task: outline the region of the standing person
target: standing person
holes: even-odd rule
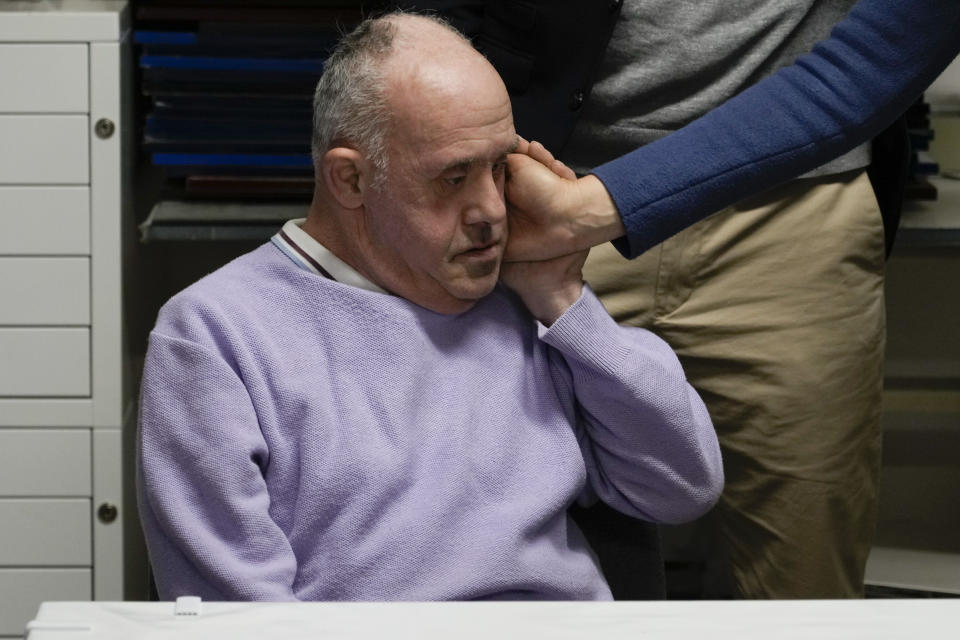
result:
[[[627,235],[620,248],[640,262],[626,263],[609,247],[592,254],[585,271],[615,317],[659,331],[680,352],[692,381],[706,397],[723,444],[728,483],[718,511],[723,563],[736,594],[743,597],[839,597],[860,595],[876,512],[884,324],[882,288],[885,239],[880,212],[866,174],[870,150],[861,144],[901,113],[957,51],[958,3],[932,0],[905,5],[889,0],[865,0],[812,55],[685,128],[689,122],[809,50],[850,8],[853,2],[705,2],[691,4],[627,1],[610,3],[606,19],[595,3],[521,3],[530,10],[509,13],[493,2],[473,24],[513,91],[519,133],[546,140],[580,171],[612,159],[588,178],[608,189],[612,202],[597,200],[605,215],[615,203],[615,225],[553,225],[563,235],[582,238],[567,245],[516,230],[513,254],[530,258]],[[584,29],[600,38],[620,10],[604,60],[594,68],[590,51],[566,55],[579,61],[563,73],[565,58],[537,55],[572,47],[571,32]],[[684,228],[740,198],[809,170],[806,176],[739,203],[689,228]],[[631,151],[676,129],[683,131],[637,151]],[[580,118],[568,141],[567,124]]]
[[[721,501],[698,535],[708,564],[705,597],[830,598],[862,596],[865,565],[876,523],[880,456],[880,419],[885,333],[883,278],[885,244],[883,220],[866,171],[871,159],[869,144],[862,144],[804,176],[737,203],[689,227],[630,262],[608,243],[593,249],[583,272],[613,317],[625,324],[650,328],[672,345],[684,363],[689,379],[706,400],[723,450],[727,482]],[[560,158],[580,173],[673,132],[812,48],[849,10],[855,1],[714,0],[687,2],[625,0],[588,102]]]

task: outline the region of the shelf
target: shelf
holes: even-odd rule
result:
[[[165,241],[195,241],[268,240],[286,220],[305,216],[309,205],[305,202],[237,202],[164,200],[156,203],[145,222],[140,225],[142,242]],[[905,203],[896,245],[896,249],[941,248],[960,248],[960,180],[938,177],[929,179],[938,189],[938,199],[934,201],[909,201]]]
[[[894,251],[898,249],[933,248],[960,248],[960,180],[936,176],[930,178],[929,182],[937,188],[938,199],[934,201],[925,201],[913,200],[905,201]]]
[[[906,590],[960,595],[960,554],[881,547],[874,547],[871,552],[867,563],[865,583],[869,586],[875,586]]]
[[[307,202],[204,202],[167,200],[156,203],[145,221],[139,226],[142,242],[165,241],[206,241],[267,240],[289,219],[304,217],[309,207]]]

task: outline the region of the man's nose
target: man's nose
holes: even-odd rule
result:
[[[506,217],[506,210],[502,180],[498,180],[496,176],[490,173],[486,173],[475,180],[469,195],[469,200],[465,209],[464,220],[466,224],[486,223],[495,224],[505,221]]]

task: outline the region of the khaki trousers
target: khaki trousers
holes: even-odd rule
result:
[[[709,408],[724,453],[725,491],[710,520],[716,522],[716,555],[735,596],[751,598],[829,598],[862,596],[865,565],[875,527],[880,450],[879,424],[885,333],[883,284],[884,238],[880,214],[866,173],[858,171],[823,178],[797,180],[715,214],[629,262],[608,244],[591,251],[585,270],[586,279],[618,322],[652,329],[676,350],[688,377]]]

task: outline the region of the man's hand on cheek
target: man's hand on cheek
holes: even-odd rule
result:
[[[583,288],[582,268],[589,251],[585,250],[548,260],[540,261],[503,263],[501,267],[500,278],[504,284],[518,294],[532,315],[545,325],[549,326],[573,304],[579,299]]]

